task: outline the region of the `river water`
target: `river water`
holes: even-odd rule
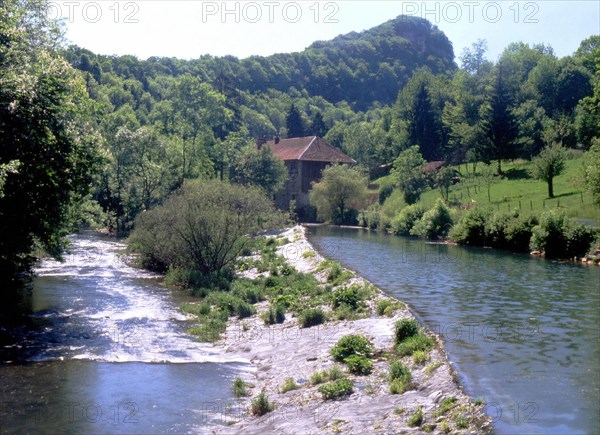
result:
[[[442,337],[448,354],[467,393],[486,402],[486,411],[493,419],[496,433],[504,434],[599,434],[600,427],[600,268],[557,263],[524,255],[427,243],[421,240],[393,236],[365,231],[323,227],[312,227],[309,233],[310,239],[321,252],[360,274],[388,293],[408,303],[424,324]]]
[[[72,246],[63,263],[50,260],[41,262],[31,286],[17,298],[2,301],[0,314],[0,433],[189,433],[206,432],[215,425],[226,424],[227,419],[235,418],[236,403],[230,389],[232,378],[252,369],[246,361],[226,358],[210,345],[196,342],[184,332],[191,324],[176,308],[189,298],[181,292],[170,290],[161,285],[159,276],[129,267],[123,262],[120,254],[125,246],[113,240],[92,235],[71,236]]]

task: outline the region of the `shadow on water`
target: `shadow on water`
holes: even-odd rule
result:
[[[310,229],[310,239],[324,254],[341,262],[390,294],[408,303],[428,328],[438,333],[443,339],[450,358],[458,371],[461,382],[472,396],[486,400],[488,414],[493,417],[496,431],[503,434],[526,433],[600,433],[600,418],[597,411],[600,386],[600,268],[553,262],[523,254],[513,254],[493,250],[429,244],[419,240],[363,231],[318,227]]]

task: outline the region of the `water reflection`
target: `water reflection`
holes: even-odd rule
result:
[[[497,431],[501,433],[600,433],[600,420],[597,410],[600,394],[600,268],[555,263],[526,255],[425,243],[419,240],[390,236],[369,232],[317,227],[310,229],[311,239],[324,254],[342,262],[389,293],[410,304],[425,324],[442,336],[451,359],[458,370],[463,384],[471,395],[485,399],[488,404],[488,413],[495,418]]]

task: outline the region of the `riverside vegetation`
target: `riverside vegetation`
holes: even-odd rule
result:
[[[242,401],[243,417],[230,419],[231,426],[222,432],[243,432],[247,430],[272,431],[346,430],[383,432],[416,426],[427,432],[442,433],[466,430],[484,432],[489,431],[489,419],[484,415],[482,403],[475,405],[456,385],[438,339],[420,327],[403,303],[384,296],[380,290],[334,261],[322,259],[304,238],[304,227],[295,227],[278,235],[257,237],[238,260],[236,277],[228,289],[206,288],[194,290],[203,300],[183,305],[182,309],[198,324],[188,331],[203,341],[213,341],[218,348],[245,356],[256,364],[257,375],[233,379],[232,392]],[[312,414],[326,406],[333,406],[337,411],[318,420]],[[451,410],[441,406],[447,398],[457,404]],[[394,412],[396,408],[413,409],[409,414]],[[420,419],[412,418],[418,407]],[[369,405],[359,402],[368,398]],[[316,339],[322,333],[324,339]],[[287,418],[292,412],[295,418]]]

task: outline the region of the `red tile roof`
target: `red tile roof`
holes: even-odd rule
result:
[[[317,136],[308,136],[308,137],[280,139],[278,143],[274,141],[267,141],[265,145],[270,148],[275,156],[285,161],[296,160],[307,161],[330,162],[330,163],[337,162],[345,164],[354,164],[357,162],[346,155]]]

